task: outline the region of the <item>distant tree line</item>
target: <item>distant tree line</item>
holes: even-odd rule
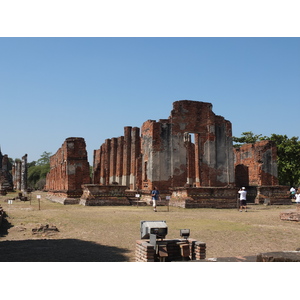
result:
[[[264,140],[269,140],[274,141],[277,147],[278,178],[280,185],[284,185],[300,187],[300,144],[299,137],[295,137],[289,138],[285,135],[272,134],[270,137],[264,136],[260,134],[255,134],[250,131],[248,132],[243,132],[241,138],[233,137],[234,147],[239,147],[244,144],[253,143]]]
[[[36,189],[41,190],[43,189],[46,183],[46,176],[47,174],[50,170],[50,160],[51,152],[48,152],[44,151],[40,158],[36,161],[31,161],[33,162],[28,163],[28,179],[27,177],[28,183],[28,187],[32,189]]]

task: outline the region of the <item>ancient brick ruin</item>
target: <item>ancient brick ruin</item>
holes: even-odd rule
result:
[[[157,185],[162,190],[186,185],[198,187],[210,187],[234,185],[234,171],[232,145],[231,123],[220,116],[215,115],[212,111],[212,105],[208,103],[184,100],[175,102],[171,115],[168,119],[156,121],[148,120],[141,126],[141,137],[138,128],[125,127],[124,137],[108,139],[94,155],[94,183],[107,184],[114,182],[127,186],[131,189],[150,190]],[[192,141],[192,134],[195,140]]]
[[[10,162],[7,154],[3,155],[0,149],[0,189],[2,193],[6,193],[6,191],[13,191],[14,189],[22,191],[27,191],[27,153],[22,158],[22,160],[16,159],[15,163],[13,164]]]
[[[278,185],[277,157],[277,148],[275,142],[271,141],[261,141],[254,144],[247,144],[240,147],[241,148],[234,149],[235,161],[235,181],[237,186],[261,186],[272,185],[270,186]]]
[[[287,187],[278,188],[277,175],[277,156],[275,144],[269,141],[263,141],[255,144],[245,145],[238,149],[233,150],[231,122],[213,113],[211,103],[184,100],[173,102],[173,109],[168,119],[145,121],[141,128],[126,126],[124,130],[124,135],[105,140],[100,149],[94,150],[93,169],[92,181],[90,183],[84,138],[68,138],[62,147],[51,159],[51,170],[47,177],[46,189],[53,194],[70,198],[81,197],[83,189],[85,190],[83,201],[84,205],[103,205],[105,198],[113,198],[114,194],[127,198],[124,191],[138,192],[143,200],[150,204],[151,200],[149,193],[155,185],[161,192],[162,197],[171,196],[170,205],[185,207],[235,207],[237,190],[242,186],[246,186],[253,201],[260,201],[265,198],[276,199],[276,203],[288,201],[288,197],[283,192]],[[108,195],[105,191],[108,185],[116,188],[110,188]],[[123,191],[121,196],[119,191],[121,186]]]
[[[125,127],[124,130],[124,136],[117,138],[107,139],[104,144],[101,145],[100,149],[94,151],[93,176],[93,183],[96,184],[107,185],[115,183],[126,186],[131,190],[141,189],[141,163],[140,156],[141,158],[140,146],[141,140],[139,128]]]
[[[12,165],[10,162],[7,154],[3,155],[0,149],[0,187],[1,193],[5,193],[7,191],[12,191],[13,189],[13,179],[12,175],[10,171],[12,170]]]
[[[49,199],[57,201],[66,204],[70,204],[79,203],[79,199],[82,194],[82,184],[91,184],[89,165],[87,158],[86,144],[83,138],[77,138],[71,137],[66,139],[61,148],[54,155],[50,157],[50,171],[47,175],[45,188],[49,191]]]

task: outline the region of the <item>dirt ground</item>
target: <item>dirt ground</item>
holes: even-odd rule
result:
[[[235,209],[188,209],[160,206],[155,214],[150,206],[102,207],[87,207],[79,205],[64,205],[47,200],[44,193],[36,192],[31,195],[31,201],[14,200],[12,204],[7,201],[17,194],[0,195],[0,204],[7,215],[0,231],[0,261],[5,262],[135,262],[135,242],[140,238],[140,220],[166,220],[168,227],[168,233],[167,238],[180,238],[179,233],[180,229],[190,229],[191,233],[190,237],[206,243],[207,251],[206,258],[221,258],[232,257],[241,258],[249,256],[254,257],[261,252],[286,251],[293,251],[300,247],[300,223],[280,220],[280,212],[289,209],[294,209],[293,205],[287,206],[276,206],[250,205],[247,212],[239,212]],[[59,230],[38,231],[41,225],[47,225],[51,228]],[[37,194],[41,195],[40,203],[37,198]]]

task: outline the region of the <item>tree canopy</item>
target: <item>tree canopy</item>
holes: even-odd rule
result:
[[[41,189],[45,186],[46,178],[47,173],[50,171],[50,160],[51,152],[47,152],[45,150],[41,156],[41,158],[28,164],[28,185],[30,188],[37,189]]]

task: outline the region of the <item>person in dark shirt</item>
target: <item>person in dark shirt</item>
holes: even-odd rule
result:
[[[153,209],[156,213],[157,209],[156,211],[157,202],[159,199],[159,192],[157,188],[158,187],[154,187],[154,188],[151,193],[153,204]]]

